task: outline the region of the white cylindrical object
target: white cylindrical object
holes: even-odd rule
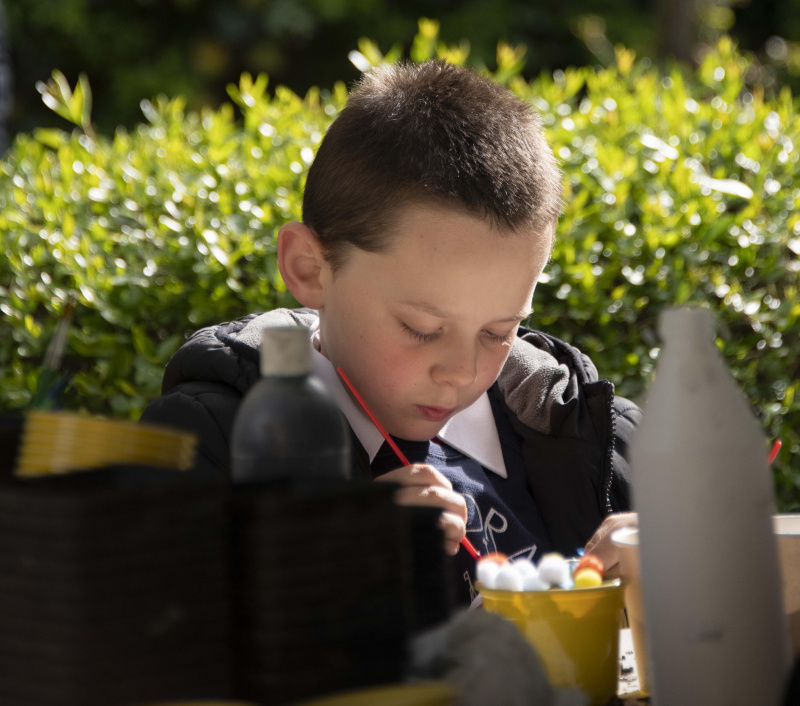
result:
[[[281,326],[279,327],[265,327],[262,332],[262,338],[260,362],[260,371],[262,376],[281,376],[286,377],[306,375],[312,371],[312,357],[309,330],[302,326]]]
[[[773,518],[782,577],[782,588],[784,608],[788,623],[792,653],[792,659],[800,659],[800,513],[777,515]]]
[[[643,421],[633,440],[631,450],[633,497],[639,520],[643,600],[651,669],[650,683],[654,706],[754,706],[779,706],[790,666],[787,625],[782,611],[779,570],[770,517],[774,511],[774,486],[766,461],[767,449],[761,429],[713,343],[713,323],[709,311],[698,309],[672,309],[661,315],[663,347],[654,381],[645,404]]]

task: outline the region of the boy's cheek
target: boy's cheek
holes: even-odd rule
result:
[[[395,392],[404,390],[408,393],[410,389],[418,385],[425,369],[416,361],[403,356],[387,356],[384,360],[384,369],[381,374],[384,389],[390,389]]]
[[[406,356],[399,352],[398,347],[379,334],[365,339],[354,337],[346,341],[343,358],[347,361],[347,365],[352,368],[352,372],[346,371],[355,384],[356,380],[360,380],[362,385],[367,385],[372,389],[384,387],[391,384],[397,377],[406,375],[412,365]]]
[[[381,358],[381,365],[379,370],[375,370],[372,381],[383,394],[391,398],[390,402],[409,397],[424,383],[425,375],[425,362],[417,355],[399,354],[395,351],[386,351]]]

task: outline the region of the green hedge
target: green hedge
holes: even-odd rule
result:
[[[655,319],[663,306],[689,302],[711,307],[720,323],[720,348],[762,421],[767,438],[781,438],[785,446],[774,466],[780,508],[800,508],[800,300],[800,247],[799,176],[800,122],[788,90],[772,102],[744,85],[749,60],[724,40],[696,71],[658,71],[622,48],[613,67],[575,69],[526,81],[519,76],[524,49],[499,46],[496,78],[539,108],[565,173],[565,207],[554,257],[536,294],[531,322],[590,351],[602,374],[616,382],[619,393],[641,399],[659,353]],[[265,78],[244,76],[229,92],[234,105],[187,113],[180,98],[142,102],[146,122],[130,132],[119,130],[111,141],[94,135],[89,123],[89,87],[81,81],[73,92],[60,75],[41,89],[47,103],[78,126],[73,131],[43,130],[18,137],[0,167],[0,311],[0,409],[22,409],[29,402],[47,343],[70,294],[79,303],[68,339],[66,365],[73,375],[64,406],[135,419],[147,401],[158,395],[164,364],[192,329],[292,302],[278,274],[274,255],[276,231],[284,221],[299,218],[303,177],[325,130],[347,97],[343,83],[329,91],[314,89],[302,98],[281,87],[269,98]],[[439,54],[456,61],[468,61],[467,50],[441,46],[436,23],[424,22],[409,54],[415,61]],[[355,61],[376,63],[384,59],[375,45],[365,40]]]

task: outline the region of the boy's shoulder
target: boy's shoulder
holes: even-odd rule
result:
[[[588,356],[572,345],[544,332],[521,328],[504,367],[493,389],[508,409],[524,427],[548,436],[568,436],[576,438],[591,438],[595,433],[610,434],[615,438],[613,449],[616,472],[618,476],[627,476],[627,448],[636,428],[641,421],[642,411],[634,402],[616,395],[613,383],[600,377],[595,366]]]
[[[581,436],[581,428],[590,434],[592,428],[611,428],[621,441],[627,444],[641,419],[641,409],[633,402],[617,395],[612,381],[601,378],[592,360],[576,347],[547,333],[522,327],[497,382],[497,390],[507,407],[526,426],[536,431],[549,435],[566,433]]]
[[[497,387],[506,405],[527,427],[546,434],[553,433],[554,420],[563,418],[563,411],[572,407],[591,389],[611,384],[599,380],[597,369],[588,356],[575,347],[549,334],[535,330],[521,327],[504,366],[497,380]]]
[[[267,312],[251,314],[236,320],[203,328],[194,333],[181,347],[170,360],[167,366],[162,384],[162,395],[180,385],[189,382],[227,383],[243,395],[259,378],[259,353],[262,331],[266,327],[300,325],[313,328],[319,319],[317,313],[309,309],[276,309]]]
[[[202,440],[199,445],[195,472],[202,475],[227,476],[229,471],[229,445],[233,423],[241,398],[260,377],[259,354],[262,329],[266,326],[315,325],[317,313],[306,310],[292,310],[280,309],[264,313],[252,314],[237,320],[201,329],[192,335],[168,362],[162,384],[162,395],[150,402],[141,417],[142,421],[186,429],[193,432]]]
[[[509,358],[515,360],[522,356],[536,356],[542,366],[565,366],[573,371],[580,381],[585,383],[598,381],[599,377],[597,369],[589,356],[573,345],[545,332],[521,326],[518,332],[517,340],[529,346],[518,345],[513,348]]]

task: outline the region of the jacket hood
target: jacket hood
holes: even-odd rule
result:
[[[597,370],[587,356],[572,346],[548,334],[521,327],[505,365],[496,382],[508,406],[525,425],[544,433],[560,427],[569,415],[577,411],[580,385],[598,381]],[[318,313],[309,309],[277,309],[261,314],[252,314],[236,321],[202,329],[193,334],[168,363],[162,386],[162,394],[185,382],[198,381],[225,383],[243,394],[259,379],[259,352],[262,329],[266,326],[293,325],[315,326]]]
[[[497,384],[509,408],[526,426],[543,433],[549,433],[555,428],[562,429],[568,415],[578,412],[581,385],[598,381],[598,373],[590,359],[576,348],[548,334],[521,327],[508,358],[497,380]]]

